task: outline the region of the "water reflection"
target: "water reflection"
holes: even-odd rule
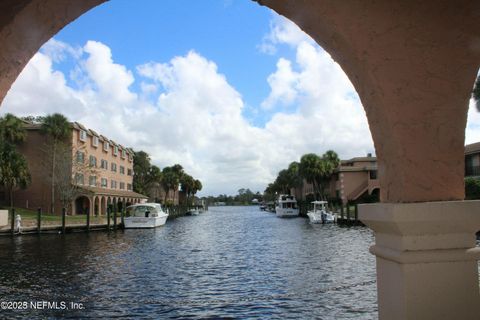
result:
[[[376,319],[375,265],[373,256],[368,253],[368,248],[373,242],[373,235],[366,227],[344,228],[333,225],[311,225],[304,219],[278,219],[274,215],[259,211],[257,207],[218,207],[203,215],[170,220],[165,227],[153,230],[130,230],[114,233],[94,232],[83,234],[28,236],[12,239],[8,238],[0,239],[0,260],[3,266],[0,281],[2,299],[62,301],[80,301],[86,303],[86,309],[81,311],[64,310],[8,312],[9,317],[41,316],[92,317],[144,317],[197,318],[206,317],[261,318]]]

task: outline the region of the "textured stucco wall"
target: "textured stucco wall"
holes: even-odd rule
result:
[[[70,22],[74,20],[86,11],[107,0],[10,0],[1,0],[0,6],[0,101],[2,101],[14,81],[33,55],[37,52],[40,47],[66,25]]]
[[[266,5],[295,22],[329,52],[345,71],[356,88],[365,109],[375,145],[378,162],[382,202],[416,202],[438,200],[464,199],[463,169],[464,136],[468,102],[480,62],[480,1],[473,0],[453,1],[444,0],[414,1],[394,0],[390,1],[284,0],[258,0],[261,4]]]
[[[480,0],[375,1],[353,0],[349,1],[327,0],[257,0],[260,4],[268,6],[296,23],[326,49],[345,71],[357,90],[365,108],[377,152],[382,202],[413,202],[464,199],[463,179],[464,163],[463,156],[465,127],[469,96],[480,62]],[[89,9],[106,0],[3,0],[0,7],[0,101],[28,61],[41,45],[67,24]]]

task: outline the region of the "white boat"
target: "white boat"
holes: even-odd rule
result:
[[[160,204],[156,203],[143,203],[133,205],[126,208],[126,217],[124,218],[124,222],[125,228],[153,228],[164,225],[168,217],[168,214],[164,212]]]
[[[299,210],[297,206],[297,202],[294,196],[290,195],[280,195],[277,202],[277,206],[276,206],[275,210],[277,217],[297,217],[299,214]]]
[[[307,216],[309,217],[311,223],[317,224],[318,223],[334,223],[336,218],[334,214],[328,212],[325,206],[329,203],[326,201],[314,201],[312,202],[313,206],[313,210],[307,212]]]

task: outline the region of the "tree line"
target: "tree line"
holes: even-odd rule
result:
[[[288,168],[281,170],[278,174],[274,182],[269,184],[265,190],[265,196],[270,200],[274,200],[277,194],[290,194],[290,189],[301,187],[304,181],[311,183],[313,187],[315,200],[319,199],[326,199],[327,196],[326,191],[332,175],[340,163],[340,159],[335,151],[330,150],[321,155],[322,156],[312,153],[305,154],[301,157],[300,162],[295,161],[290,163]]]
[[[163,204],[167,204],[168,193],[173,190],[173,202],[174,204],[179,188],[185,195],[185,200],[186,204],[191,204],[196,193],[202,189],[202,184],[200,180],[194,178],[184,171],[183,167],[179,164],[165,167],[161,170],[157,165],[152,165],[150,157],[146,152],[142,151],[134,152],[133,165],[134,172],[133,183],[133,190],[136,192],[147,195],[151,195],[152,189],[160,187],[164,190],[164,195]]]

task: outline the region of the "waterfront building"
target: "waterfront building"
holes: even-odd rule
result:
[[[71,126],[72,133],[71,140],[64,142],[64,150],[57,154],[64,159],[56,160],[55,181],[59,184],[63,181],[67,190],[72,183],[71,200],[67,208],[68,212],[74,214],[86,213],[98,215],[105,215],[108,207],[115,205],[120,209],[131,204],[145,201],[147,197],[133,191],[133,150],[122,145],[90,129],[85,128],[81,123],[73,122]],[[29,123],[25,125],[27,133],[26,141],[19,146],[19,150],[25,157],[28,163],[31,175],[31,183],[26,190],[17,190],[14,195],[14,204],[19,207],[33,209],[41,208],[45,212],[51,212],[52,206],[55,213],[60,213],[62,208],[61,197],[65,190],[55,191],[55,199],[52,205],[51,177],[50,177],[52,153],[47,144],[47,136],[41,132],[39,124]]]
[[[364,197],[373,196],[378,198],[379,192],[379,181],[377,177],[377,159],[370,154],[365,157],[357,157],[347,160],[341,160],[340,165],[336,168],[326,189],[327,197],[331,199],[337,199],[344,203],[351,201],[356,201]],[[313,200],[314,196],[314,192],[313,185],[304,180],[303,184],[297,188],[293,188],[291,192],[297,199],[306,200]]]
[[[480,179],[480,142],[475,143],[471,144],[465,146],[465,177],[479,177]]]
[[[375,231],[375,245],[369,249],[376,256],[378,311],[378,319],[477,319],[480,312],[477,261],[480,257],[480,248],[476,247],[475,234],[480,228],[480,201],[465,201],[464,174],[464,142],[468,103],[479,67],[480,55],[478,44],[480,25],[480,2],[475,0],[454,1],[328,1],[256,0],[262,5],[267,6],[295,23],[324,48],[346,73],[355,88],[365,109],[377,154],[380,158],[378,163],[382,203],[359,206],[359,219]],[[4,98],[12,83],[41,45],[67,24],[106,0],[74,1],[28,1],[4,0],[2,4],[0,38],[2,44],[0,64],[0,100]],[[339,111],[338,116],[345,116]]]

